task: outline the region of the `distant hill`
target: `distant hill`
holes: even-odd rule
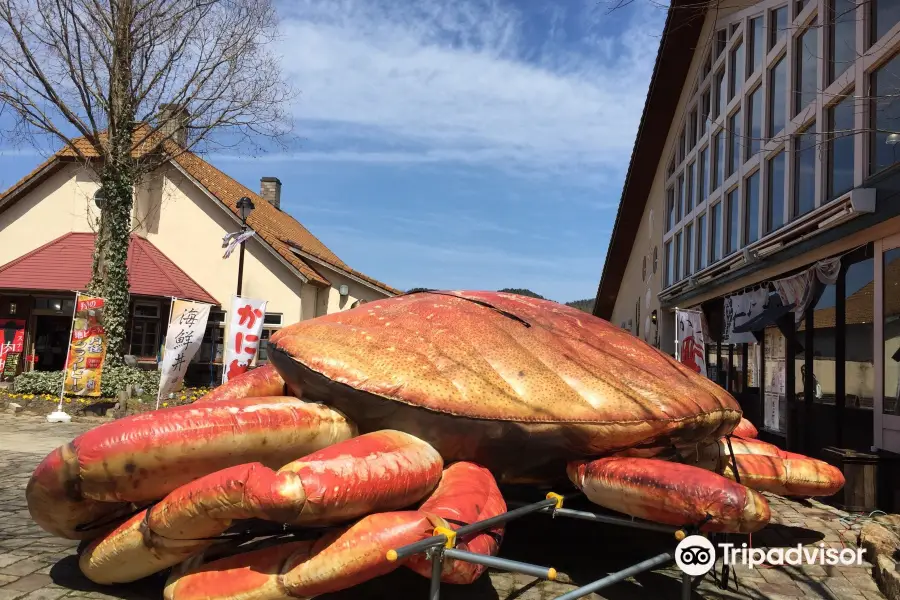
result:
[[[413,288],[407,291],[406,293],[427,292],[432,291],[434,291],[433,289],[429,288],[424,288],[418,287],[420,288]]]
[[[504,293],[508,293],[520,295],[539,299],[546,300],[544,297],[527,289],[511,288],[505,288],[497,291]]]
[[[583,311],[588,313],[592,313],[594,308],[595,298],[589,298],[587,299],[577,300],[566,303],[566,305]]]

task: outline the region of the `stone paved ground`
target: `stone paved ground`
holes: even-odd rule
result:
[[[47,452],[96,424],[98,420],[49,425],[38,417],[0,415],[0,600],[102,600],[112,598],[131,600],[160,600],[164,579],[162,575],[129,585],[102,588],[86,580],[77,569],[76,543],[47,536],[30,521],[23,492],[32,471]],[[668,536],[533,514],[510,525],[502,549],[503,557],[556,567],[562,573],[558,582],[537,581],[533,577],[493,572],[469,587],[443,586],[442,598],[483,600],[549,600],[593,580],[672,548],[675,540]],[[692,599],[770,599],[883,600],[870,574],[869,564],[858,567],[742,568],[737,572],[738,587],[732,582],[727,591],[716,588],[710,575],[695,584]],[[742,536],[732,536],[734,543],[750,542],[754,547],[790,547],[800,543],[855,547],[857,525],[849,528],[839,520],[847,514],[816,502],[799,503],[772,496],[773,523],[750,540]],[[652,599],[680,599],[681,584],[678,569],[672,566],[640,575],[589,597],[613,600]],[[361,598],[427,598],[428,581],[402,569],[393,574],[329,597],[329,600]]]

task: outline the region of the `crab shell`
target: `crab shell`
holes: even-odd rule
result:
[[[558,303],[506,293],[476,292],[430,292],[411,294],[365,304],[357,308],[294,324],[277,332],[270,340],[269,356],[277,371],[305,400],[326,403],[348,417],[364,433],[387,429],[403,430],[429,443],[448,461],[467,460],[487,467],[502,483],[548,483],[564,477],[567,460],[608,455],[625,450],[648,449],[649,453],[689,447],[730,434],[742,419],[739,404],[724,389],[623,330],[589,314]]]

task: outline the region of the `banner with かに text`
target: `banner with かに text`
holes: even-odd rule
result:
[[[208,304],[181,300],[173,300],[170,322],[167,331],[164,352],[160,367],[161,372],[158,399],[179,390],[183,382],[188,366],[201,345],[210,311],[212,305]]]
[[[704,341],[705,335],[703,319],[701,311],[676,309],[676,318],[678,353],[678,360],[697,373],[706,375],[707,373]]]
[[[260,342],[267,301],[233,296],[228,319],[228,327],[225,342],[225,350],[223,370],[223,385],[230,379],[247,371],[257,353]]]
[[[76,303],[72,331],[67,359],[63,392],[70,395],[83,396],[100,396],[102,371],[107,349],[107,336],[104,325],[104,316],[105,300],[102,298],[78,294],[76,298]]]

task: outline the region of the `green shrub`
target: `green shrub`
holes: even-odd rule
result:
[[[101,385],[101,395],[105,397],[115,397],[119,391],[124,391],[129,384],[141,389],[143,394],[155,395],[158,390],[160,375],[159,370],[144,370],[128,366],[105,367],[102,374]],[[15,393],[46,394],[59,394],[61,390],[63,375],[62,371],[48,372],[33,371],[20,374],[14,381]]]
[[[40,371],[33,371],[29,372],[25,372],[17,376],[14,381],[14,389],[16,393],[33,394],[51,394],[58,395],[61,390],[63,373],[60,371],[44,372]]]

